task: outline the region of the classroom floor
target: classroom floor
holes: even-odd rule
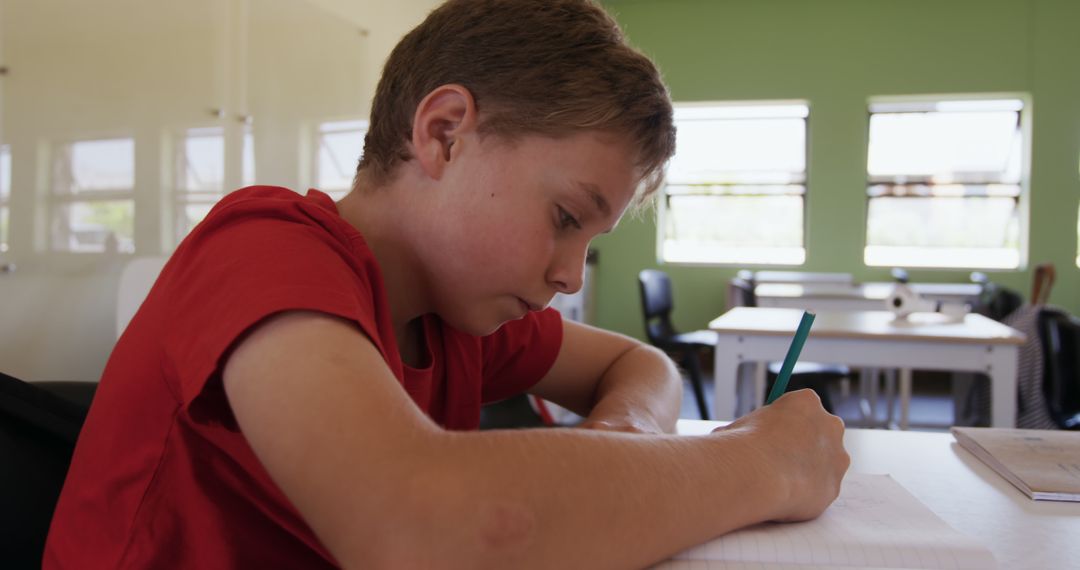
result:
[[[911,405],[909,411],[909,429],[921,431],[947,431],[954,422],[954,409],[953,400],[947,376],[933,373],[920,374],[916,373],[913,380]],[[861,411],[857,385],[852,383],[847,397],[843,397],[838,386],[832,388],[830,396],[837,407],[837,415],[844,419],[847,427],[878,428],[886,428],[887,404],[880,398],[874,420],[864,419]],[[698,409],[688,380],[684,385],[683,403],[680,417],[687,419],[700,419]],[[712,409],[713,379],[706,373],[704,388],[710,411]],[[893,422],[899,419],[899,400],[894,403]]]

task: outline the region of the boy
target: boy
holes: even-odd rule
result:
[[[176,252],[111,356],[57,509],[46,552],[46,568],[243,568],[282,567],[412,568],[641,567],[731,529],[765,520],[798,520],[817,516],[836,497],[847,463],[840,420],[825,413],[812,392],[796,392],[706,438],[671,437],[682,393],[678,373],[661,353],[624,337],[562,320],[545,306],[555,293],[579,289],[589,240],[613,228],[639,188],[654,189],[675,141],[670,102],[653,64],[626,45],[613,21],[588,0],[449,0],[402,40],[389,58],[374,101],[371,126],[352,192],[335,206],[325,195],[265,187],[246,188],[225,198]],[[588,416],[583,429],[474,432],[482,404],[528,390]]]

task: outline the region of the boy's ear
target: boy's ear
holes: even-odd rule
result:
[[[477,123],[477,114],[475,102],[470,91],[461,85],[449,84],[438,87],[431,92],[419,103],[414,117],[412,133],[412,146],[419,164],[426,174],[433,179],[440,179],[446,166],[453,156],[451,151],[457,143],[463,134],[475,130]]]

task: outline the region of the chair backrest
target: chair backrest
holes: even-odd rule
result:
[[[1050,416],[1058,426],[1064,429],[1080,429],[1080,320],[1060,310],[1045,308],[1039,314],[1039,333],[1043,348],[1044,360],[1043,388]]]
[[[664,271],[647,269],[639,272],[638,279],[646,332],[649,341],[656,346],[663,346],[676,332],[671,322],[670,314],[673,309],[673,295],[670,279]]]
[[[0,511],[0,550],[5,568],[40,567],[45,541],[52,515],[64,481],[78,435],[86,416],[87,407],[68,400],[42,388],[0,373]]]
[[[741,270],[729,281],[728,294],[729,296],[727,304],[729,308],[741,306],[748,307],[753,307],[757,306],[755,291],[756,280],[753,273],[747,270]]]
[[[973,307],[973,311],[1000,322],[1023,305],[1023,297],[1018,291],[987,281],[980,284],[982,288],[978,300],[977,305]]]

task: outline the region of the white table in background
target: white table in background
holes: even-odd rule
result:
[[[754,289],[758,307],[773,307],[796,308],[814,311],[843,310],[885,310],[885,302],[895,287],[895,283],[889,282],[851,283],[805,282],[764,282],[756,285]],[[913,283],[908,286],[924,299],[958,304],[974,303],[981,292],[981,286],[973,283]]]
[[[1025,337],[1020,332],[980,315],[970,313],[957,322],[939,313],[914,313],[905,321],[897,321],[889,311],[822,311],[818,313],[799,360],[876,368],[895,368],[899,370],[900,428],[907,429],[911,389],[911,370],[916,369],[971,371],[988,374],[991,382],[991,424],[996,427],[1014,427],[1016,415],[1017,374],[1017,352]],[[736,307],[711,322],[708,327],[719,334],[715,355],[715,382],[714,417],[723,420],[735,418],[738,368],[741,363],[757,363],[753,391],[756,408],[764,397],[765,362],[783,360],[802,314],[799,309]]]
[[[992,551],[1001,569],[1054,569],[1077,568],[1080,560],[1080,503],[1033,501],[957,444],[950,434],[849,429],[845,433],[845,446],[852,459],[850,472],[888,474],[952,527],[978,540]],[[696,420],[679,420],[678,433],[685,435],[706,434],[723,424]]]
[[[849,273],[823,272],[783,271],[763,270],[752,273],[754,282],[759,284],[766,283],[825,284],[848,285],[854,284],[854,276]]]

